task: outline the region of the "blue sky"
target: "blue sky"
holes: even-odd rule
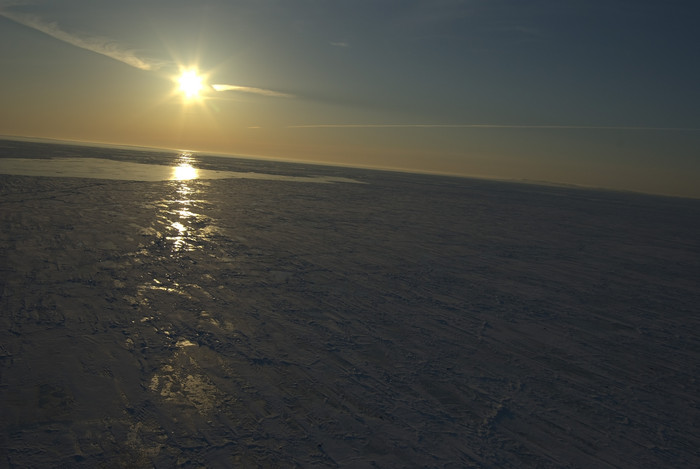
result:
[[[674,194],[700,195],[700,90],[700,42],[695,38],[700,7],[689,1],[480,1],[340,1],[318,0],[180,1],[62,1],[0,2],[0,99],[5,110],[0,114],[0,134],[58,138],[167,147],[313,161],[515,179],[527,179]],[[199,99],[187,101],[177,91],[177,77],[183,68],[196,68],[205,85]]]

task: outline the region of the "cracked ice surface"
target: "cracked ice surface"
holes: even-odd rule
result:
[[[191,156],[188,164],[197,169],[279,175],[276,179],[207,179],[187,177],[153,181],[0,175],[0,458],[9,467],[646,467],[695,467],[700,461],[699,410],[700,205],[697,201],[439,177]],[[134,153],[115,159],[153,164],[154,157]],[[284,178],[327,178],[325,185]],[[171,154],[173,168],[183,155]]]

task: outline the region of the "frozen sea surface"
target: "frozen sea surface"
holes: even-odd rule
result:
[[[169,175],[184,162],[199,173],[150,181],[0,174],[0,467],[573,467],[700,467],[700,201],[440,177],[127,150],[0,142],[3,158],[91,158],[114,162],[165,165]],[[205,171],[272,175],[276,178],[201,178]],[[10,165],[0,157],[0,173]]]

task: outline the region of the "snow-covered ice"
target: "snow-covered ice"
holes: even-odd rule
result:
[[[151,181],[0,174],[0,465],[10,467],[692,467],[700,466],[700,314],[700,201],[465,179],[190,155],[187,163],[198,170],[279,176],[272,178],[163,178]],[[183,159],[175,154],[2,142],[2,157],[102,158],[113,163],[165,164],[168,175]],[[0,173],[10,171],[0,157]]]

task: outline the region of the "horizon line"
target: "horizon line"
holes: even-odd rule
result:
[[[597,126],[575,125],[539,125],[517,124],[307,124],[303,125],[290,125],[286,128],[454,128],[499,129],[540,129],[563,130],[619,130],[642,131],[680,131],[693,132],[700,131],[700,128],[684,127],[655,127],[633,126]]]

